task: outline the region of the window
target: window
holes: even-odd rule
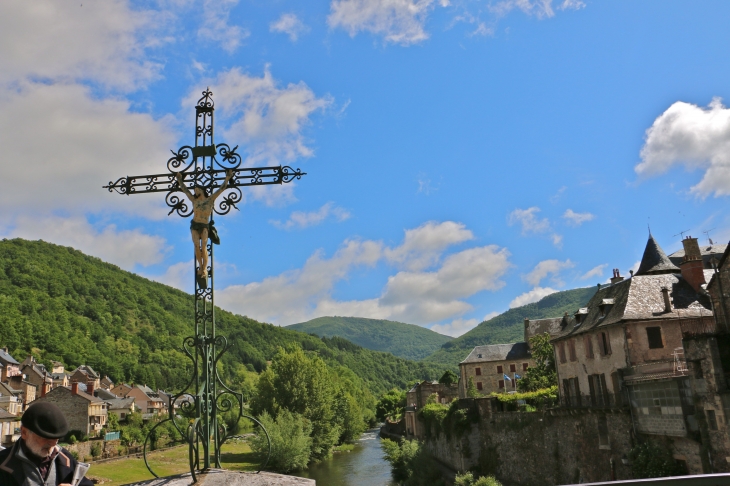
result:
[[[610,450],[609,435],[608,431],[607,418],[605,414],[598,415],[598,425],[599,445],[599,449],[606,449]]]
[[[647,327],[646,329],[649,346],[650,349],[655,349],[664,347],[662,338],[661,327]]]
[[[482,382],[477,382],[477,388],[478,390],[482,390],[483,389],[483,385]]]
[[[528,363],[524,363],[523,362],[522,367],[523,372],[528,370],[528,365],[529,367]]]
[[[575,342],[573,339],[569,339],[571,340],[568,340],[568,346],[570,361],[575,361],[577,360],[575,348]]]
[[[584,345],[586,358],[590,358],[590,359],[594,358],[594,354],[593,349],[591,336],[589,335],[585,335],[584,338]]]
[[[510,372],[514,373],[515,371],[516,373],[516,366],[515,364],[511,364],[509,365],[510,369]]]
[[[502,375],[503,373],[503,366],[499,365],[498,367],[497,365],[497,374]]]
[[[589,385],[591,400],[593,406],[608,406],[608,393],[606,385],[605,374],[595,374],[593,375],[589,375]]]
[[[500,380],[499,379],[498,386],[500,389],[504,389],[504,380]]]
[[[606,356],[611,354],[611,350],[609,337],[606,332],[602,332],[598,334],[599,346],[599,351],[602,356]]]
[[[707,418],[708,425],[710,430],[716,431],[718,428],[717,420],[715,411],[713,410],[707,409],[709,410],[705,410]]]
[[[580,406],[580,391],[579,386],[578,379],[576,376],[575,378],[563,379],[563,389],[565,401],[566,405],[571,406]]]
[[[564,345],[564,342],[560,342],[559,344],[558,342],[558,351],[560,363],[566,363],[566,357]]]
[[[475,375],[480,376],[481,374],[481,369],[482,368],[478,367],[476,368],[475,369]]]

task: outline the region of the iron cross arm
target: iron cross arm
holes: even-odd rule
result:
[[[185,172],[181,172],[185,184],[192,189],[196,184],[210,191],[214,190],[222,186],[228,169],[234,173],[224,193],[215,208],[217,214],[226,214],[242,200],[242,195],[239,188],[246,186],[256,186],[288,183],[305,175],[300,169],[294,169],[288,166],[264,167],[203,170]],[[167,193],[166,202],[171,209],[169,215],[176,211],[180,216],[187,217],[192,213],[192,209],[187,206],[185,198],[179,197],[177,193],[182,193],[176,178],[177,172],[169,172],[164,174],[157,174],[123,177],[102,187],[112,192],[128,195],[163,192]]]

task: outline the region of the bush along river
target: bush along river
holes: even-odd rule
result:
[[[390,465],[384,458],[380,443],[379,429],[372,429],[363,434],[356,444],[354,449],[349,452],[336,452],[331,458],[311,466],[308,470],[292,473],[297,476],[316,480],[318,486],[393,486],[397,483],[392,482]]]

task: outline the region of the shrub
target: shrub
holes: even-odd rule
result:
[[[687,473],[674,459],[670,450],[666,447],[654,441],[647,441],[634,447],[629,454],[633,476],[638,479],[643,478],[651,478],[683,475]]]
[[[101,444],[97,442],[91,446],[90,451],[92,457],[97,458],[101,456],[102,452]]]
[[[305,468],[309,462],[311,454],[312,440],[311,436],[312,426],[305,418],[300,415],[292,413],[286,410],[281,410],[275,421],[266,411],[262,413],[259,419],[268,432],[271,443],[271,454],[267,469],[285,473]],[[264,456],[268,453],[268,444],[265,433],[258,427],[253,438],[249,439],[249,443],[253,451]]]
[[[500,482],[493,476],[489,476],[481,477],[476,480],[471,472],[466,473],[455,477],[454,486],[502,486]]]
[[[71,456],[76,460],[78,461],[79,459],[79,455],[77,451],[70,451]]]
[[[423,485],[436,486],[444,484],[440,473],[436,467],[434,462],[427,452],[423,449],[418,441],[404,441],[400,443],[387,439],[383,439],[380,443],[385,455],[385,459],[391,464],[393,479],[400,484],[407,486],[419,486]]]

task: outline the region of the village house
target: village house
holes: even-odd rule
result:
[[[17,396],[21,399],[23,410],[25,410],[29,404],[33,402],[37,398],[38,394],[37,386],[25,380],[25,375],[22,374],[11,377],[7,384],[9,386],[13,389],[18,390],[20,392]]]
[[[470,379],[480,394],[487,395],[494,393],[503,393],[516,390],[516,382],[527,369],[534,364],[528,344],[524,342],[517,343],[488,345],[482,346],[476,346],[468,356],[459,365],[460,370],[459,393],[461,398],[466,398]]]
[[[51,377],[53,381],[53,388],[60,386],[69,386],[70,382],[69,375],[65,370],[65,366],[60,362],[56,361],[52,361]]]
[[[53,380],[51,374],[46,369],[44,365],[37,362],[35,358],[30,354],[20,365],[20,371],[24,376],[24,380],[36,386],[38,393],[42,396],[53,388]]]
[[[21,374],[20,371],[20,364],[9,354],[7,346],[3,348],[0,348],[0,365],[2,365],[2,371],[0,377],[0,382],[6,383],[10,378]]]
[[[59,387],[52,390],[44,396],[37,399],[37,401],[45,401],[55,403],[61,410],[69,423],[69,431],[79,431],[90,437],[98,436],[102,428],[107,422],[108,413],[106,402],[79,389],[79,383],[75,382],[69,387]]]
[[[14,442],[20,438],[20,416],[9,413],[4,409],[0,409],[0,446],[5,447],[10,447]]]
[[[126,397],[127,393],[131,391],[133,387],[132,386],[125,383],[120,383],[115,386],[113,386],[110,390],[112,393],[118,397]]]
[[[92,390],[100,388],[100,377],[98,373],[93,370],[90,366],[85,365],[81,365],[75,370],[70,375],[69,379],[71,383],[76,382],[87,384],[91,383]],[[91,391],[90,394],[94,394]]]
[[[149,414],[156,414],[165,413],[165,402],[160,397],[158,393],[145,385],[135,385],[123,396],[126,398],[131,397],[135,398],[135,402],[141,411],[143,415]]]
[[[100,387],[106,390],[110,390],[114,387],[114,383],[113,382],[109,377],[105,375],[100,381]]]
[[[23,408],[23,404],[20,390],[16,390],[10,387],[8,384],[0,383],[0,408],[15,416],[21,415]]]
[[[135,403],[135,397],[127,397],[125,398],[119,398],[105,399],[108,413],[116,415],[119,420],[122,421],[126,420],[131,413],[138,412],[139,410]]]

